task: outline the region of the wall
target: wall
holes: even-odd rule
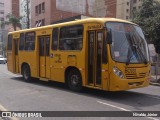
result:
[[[35,25],[36,21],[38,21],[44,19],[45,19],[45,25],[49,25],[51,22],[51,6],[53,9],[54,5],[50,3],[52,2],[50,1],[54,1],[52,0],[31,0],[31,17],[32,15],[31,22],[31,27],[36,27],[36,23]],[[35,11],[35,6],[36,6],[42,3],[45,2],[45,12],[44,13],[38,14],[36,16]]]
[[[79,15],[82,15],[94,17],[116,17],[116,6],[117,0],[31,0],[31,5],[32,13],[31,11],[32,21],[32,27],[35,27],[35,23],[40,19],[45,18],[45,25],[51,24],[53,22],[68,18]],[[35,6],[43,2],[45,1],[46,9],[44,14],[38,15],[35,14]]]

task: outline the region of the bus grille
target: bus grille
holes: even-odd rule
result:
[[[145,78],[146,74],[147,73],[143,73],[135,74],[137,73],[133,74],[130,74],[126,73],[125,75],[127,79],[134,79],[141,78]]]

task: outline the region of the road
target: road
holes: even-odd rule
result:
[[[24,82],[21,75],[16,75],[11,73],[7,71],[7,66],[3,64],[0,64],[0,110],[3,111],[6,109],[8,111],[154,111],[160,111],[160,87],[156,86],[150,86],[145,88],[141,88],[127,91],[119,92],[107,92],[96,90],[90,89],[86,89],[80,93],[70,91],[66,88],[64,84],[52,82],[46,82],[35,80],[31,83]],[[114,120],[118,119],[119,120],[135,120],[139,119],[146,120],[146,119],[151,120],[159,120],[160,118],[156,117],[128,117],[116,117],[114,114],[113,117],[72,117],[74,118],[68,117],[64,117],[42,118],[40,119],[55,120],[78,120]],[[17,118],[21,120],[25,118]]]

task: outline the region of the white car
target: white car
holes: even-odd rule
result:
[[[0,56],[0,64],[4,64],[7,63],[7,59],[5,58],[1,55]]]

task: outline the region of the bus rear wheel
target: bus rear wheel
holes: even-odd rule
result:
[[[75,69],[71,69],[73,70],[70,70],[67,76],[67,80],[68,86],[71,90],[76,91],[77,91],[77,92],[82,90],[82,79],[81,75],[79,71]]]
[[[26,82],[30,82],[31,80],[31,76],[30,67],[28,65],[24,65],[22,71],[23,78]]]

